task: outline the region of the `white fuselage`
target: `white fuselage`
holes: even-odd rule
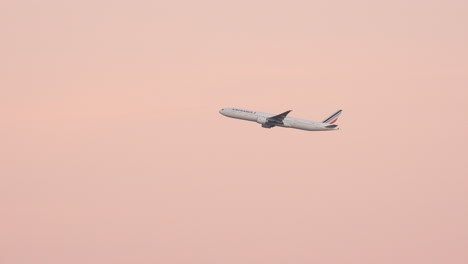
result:
[[[326,126],[330,124],[308,120],[290,117],[286,117],[281,124],[275,124],[275,126],[305,130],[310,131],[322,131],[335,130],[339,129],[336,126],[331,128]],[[253,111],[237,108],[224,108],[219,111],[222,115],[233,118],[243,120],[256,122],[262,124],[269,118],[275,116],[274,114]]]

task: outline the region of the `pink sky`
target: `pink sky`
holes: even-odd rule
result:
[[[3,123],[0,135],[0,264],[164,263],[223,264],[253,263],[293,263],[468,264],[468,122],[468,1],[276,1],[268,0],[232,1],[6,1],[0,3],[0,56],[0,109]],[[344,109],[338,123],[342,129],[335,132],[313,132],[276,128],[267,130],[254,123],[228,119],[217,112],[222,107],[237,107],[274,113],[293,110],[290,116],[320,121],[338,109]]]

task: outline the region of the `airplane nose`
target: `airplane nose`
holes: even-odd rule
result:
[[[218,111],[220,112],[218,113],[223,114],[224,109],[222,109]]]

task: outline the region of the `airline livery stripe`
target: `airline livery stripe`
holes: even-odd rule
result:
[[[332,120],[338,115],[341,113],[341,110],[337,112],[328,118],[324,121],[323,122],[323,123],[327,123],[328,121]]]

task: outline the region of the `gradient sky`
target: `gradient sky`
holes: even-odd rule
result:
[[[264,0],[236,1],[57,1],[5,1],[0,2],[0,92],[1,127],[0,134],[0,263],[15,264],[45,263],[50,264],[189,263],[193,264],[284,263],[468,264],[468,121],[468,1],[441,0],[353,1],[294,1]],[[290,116],[320,121],[338,109],[343,109],[337,132],[310,132],[280,128],[262,129],[259,124],[226,118],[217,112],[225,106],[277,113],[292,109]]]

